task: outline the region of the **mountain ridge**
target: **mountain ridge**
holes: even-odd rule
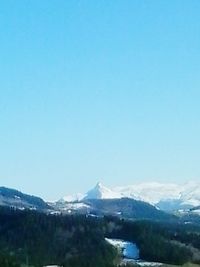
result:
[[[173,183],[163,183],[153,182],[143,183],[127,186],[123,186],[111,188],[111,189],[106,187],[101,183],[99,182],[91,189],[85,194],[79,194],[79,198],[77,200],[74,196],[72,197],[65,197],[62,199],[70,199],[74,201],[81,201],[89,199],[112,199],[129,198],[146,202],[151,204],[162,210],[169,210],[167,211],[176,210],[189,209],[200,205],[200,182],[190,182],[180,185]],[[70,202],[69,200],[65,202]]]
[[[182,185],[158,183],[154,182],[150,183],[143,183],[135,185],[120,187],[108,188],[99,182],[94,187],[84,194],[78,194],[71,196],[64,197],[57,201],[53,202],[46,202],[42,199],[38,197],[25,194],[17,190],[4,187],[0,187],[0,206],[8,206],[20,209],[30,209],[60,211],[76,211],[86,213],[93,208],[87,206],[87,201],[92,200],[116,200],[116,203],[122,203],[117,201],[121,199],[130,199],[147,203],[153,206],[157,209],[167,212],[194,212],[199,213],[200,199],[200,183],[196,182],[190,182]],[[106,203],[110,203],[105,201],[104,201]]]

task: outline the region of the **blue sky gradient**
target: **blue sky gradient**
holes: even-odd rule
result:
[[[1,185],[12,187],[50,199],[55,199],[67,194],[79,191],[83,192],[95,184],[99,180],[108,186],[125,185],[143,181],[177,182],[181,183],[190,180],[198,180],[200,176],[200,104],[200,21],[199,17],[200,1],[172,0],[167,1],[123,0],[74,0],[70,1],[60,0],[2,0],[0,11],[0,71],[1,77],[0,100],[0,177]]]

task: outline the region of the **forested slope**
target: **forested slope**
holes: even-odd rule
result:
[[[45,265],[55,264],[67,267],[113,267],[117,265],[119,258],[115,249],[105,241],[105,237],[115,238],[119,238],[136,243],[140,250],[140,257],[144,260],[160,262],[171,264],[182,264],[188,262],[200,262],[200,229],[198,226],[170,223],[136,220],[136,221],[120,219],[116,217],[105,217],[101,218],[81,215],[66,216],[58,215],[49,215],[33,211],[21,211],[5,208],[0,208],[0,266],[5,267],[20,266],[20,264],[28,264],[38,267]]]

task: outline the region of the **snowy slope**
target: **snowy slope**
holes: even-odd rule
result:
[[[116,192],[120,192],[124,197],[128,197],[154,204],[158,203],[161,199],[176,199],[180,198],[181,194],[180,186],[178,186],[175,184],[166,184],[153,182],[151,183],[145,183],[137,184],[129,186],[121,187],[117,187],[114,189]]]
[[[86,199],[117,199],[122,197],[122,194],[119,192],[114,191],[110,189],[109,189],[101,184],[102,183],[97,183],[97,185],[92,189],[87,192],[85,197],[83,198]]]
[[[187,204],[192,206],[196,206],[200,205],[200,183],[190,182],[184,186],[184,189],[181,193],[181,197],[180,199],[182,200],[183,204]]]
[[[165,183],[158,183],[152,182],[154,183],[143,183],[130,186],[122,187],[118,187],[113,190],[120,192],[124,196],[141,200],[153,204],[162,209],[167,210],[172,210],[185,209],[196,206],[200,205],[200,183],[196,182],[189,182],[181,185],[177,184]]]

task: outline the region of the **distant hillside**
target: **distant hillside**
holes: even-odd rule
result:
[[[171,214],[169,214],[156,208],[156,207],[148,203],[128,198],[122,198],[118,199],[85,199],[81,202],[69,202],[71,203],[60,201],[54,204],[53,203],[53,208],[65,214],[88,214],[88,215],[101,217],[105,215],[110,215],[115,216],[120,218],[131,219],[141,219],[164,220],[177,220],[177,217]]]
[[[50,207],[45,201],[38,197],[29,195],[16,190],[4,187],[0,187],[0,206],[7,206],[16,208],[21,209],[30,209],[45,210],[50,208]]]
[[[84,204],[90,206],[91,210],[91,212],[95,213],[97,215],[114,215],[122,218],[133,219],[144,219],[165,220],[170,220],[175,219],[175,216],[171,215],[159,210],[155,207],[145,202],[127,198],[123,198],[119,199],[96,199],[84,200]]]

